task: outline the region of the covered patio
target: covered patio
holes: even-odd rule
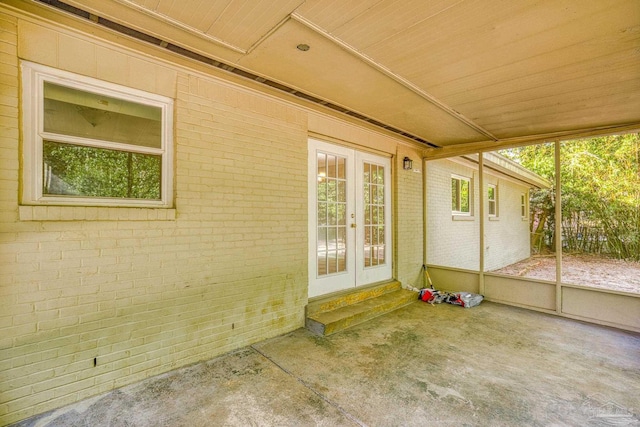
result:
[[[496,150],[548,143],[559,154],[562,140],[640,131],[640,11],[637,0],[460,1],[228,0],[2,0],[0,8],[0,425],[409,425],[585,425],[609,422],[639,423],[640,294],[623,289],[600,289],[562,280],[562,253],[556,254],[555,275],[550,281],[491,272],[490,255],[511,250],[497,243],[512,240],[503,230],[491,236],[492,224],[528,226],[528,186],[492,212],[489,194],[507,196],[506,186],[519,187],[507,162],[488,161]],[[485,302],[472,310],[407,301],[408,306],[325,338],[303,329],[311,307],[333,297],[349,299],[353,292],[394,285],[404,294],[426,285],[426,270],[439,290],[483,293]],[[434,197],[429,168],[464,157],[439,182],[445,191]],[[441,239],[432,231],[455,225],[470,231],[462,253],[461,234]],[[452,177],[468,199],[464,209],[451,209]],[[560,218],[561,190],[555,192],[556,218]]]
[[[488,302],[470,309],[445,304],[433,306],[418,301],[402,309],[327,337],[320,337],[302,329],[240,349],[220,357],[161,375],[16,424],[23,427],[86,426],[206,426],[210,425],[349,426],[458,426],[637,425],[640,421],[637,397],[640,393],[640,335]]]

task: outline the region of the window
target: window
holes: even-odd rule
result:
[[[452,198],[452,213],[455,215],[470,215],[470,209],[471,205],[470,196],[470,179],[468,178],[457,176],[452,176],[451,180]]]
[[[528,220],[527,203],[526,193],[522,193],[521,196],[521,200],[520,204],[521,208],[521,218],[524,220]]]
[[[172,99],[26,62],[23,62],[24,118],[24,137],[23,204],[171,207],[172,202]]]
[[[487,199],[488,201],[488,217],[497,217],[497,186],[493,184],[489,184],[488,187]]]

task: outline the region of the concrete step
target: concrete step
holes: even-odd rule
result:
[[[352,290],[343,291],[311,299],[306,308],[306,313],[307,317],[312,316],[318,313],[330,311],[346,306],[355,304],[364,300],[377,297],[381,295],[402,289],[400,281],[395,280],[390,281]]]
[[[417,296],[415,292],[402,289],[400,282],[395,281],[369,288],[318,300],[312,301],[307,307],[306,328],[319,335],[329,335],[352,326],[362,323],[373,318],[390,312],[407,305],[417,300]]]

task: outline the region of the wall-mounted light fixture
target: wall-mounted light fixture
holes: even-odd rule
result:
[[[408,157],[404,157],[403,164],[403,169],[406,170],[411,170],[413,161],[409,158]]]

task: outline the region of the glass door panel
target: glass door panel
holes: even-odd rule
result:
[[[311,297],[349,288],[355,286],[355,233],[349,220],[352,216],[354,192],[353,150],[309,139],[310,164],[309,169],[309,224],[309,296]]]
[[[364,162],[363,189],[365,214],[364,224],[365,230],[364,249],[364,268],[381,265],[385,263],[385,234],[384,211],[385,207],[384,188],[385,184],[384,175],[384,167],[377,165]]]
[[[389,279],[392,275],[390,259],[391,249],[391,232],[389,220],[391,216],[390,171],[390,159],[367,153],[359,152],[355,154],[357,160],[358,190],[356,196],[356,204],[358,231],[356,239],[358,243],[356,278],[357,285],[363,285]]]
[[[318,276],[322,276],[345,272],[346,268],[347,243],[346,238],[346,173],[345,169],[346,161],[345,157],[318,151],[317,156],[317,214],[318,218],[317,235],[318,236],[316,249],[318,266],[317,271]]]

